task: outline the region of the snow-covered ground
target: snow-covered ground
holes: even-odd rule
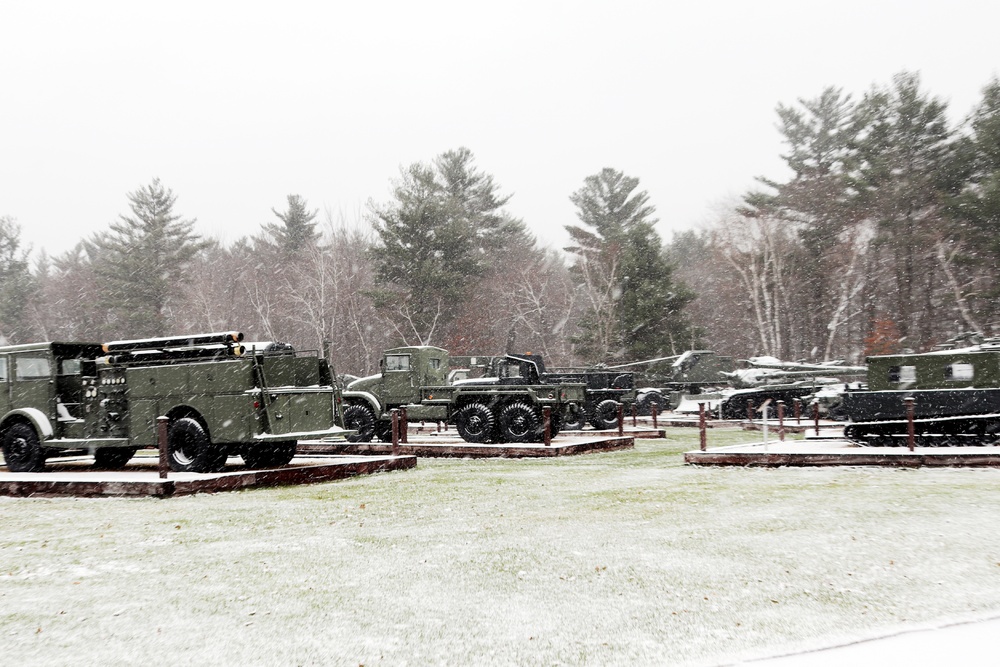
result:
[[[5,664],[426,664],[730,664],[960,621],[995,618],[1000,614],[1000,469],[745,469],[684,466],[680,452],[697,448],[697,429],[669,429],[667,441],[639,441],[635,450],[546,460],[420,460],[417,469],[323,484],[168,499],[0,499],[0,630]],[[747,441],[746,432],[709,432],[709,446]]]

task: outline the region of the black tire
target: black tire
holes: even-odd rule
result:
[[[598,404],[594,409],[592,413],[588,415],[590,424],[597,430],[602,430],[617,429],[618,423],[618,403],[611,399],[605,399]]]
[[[455,416],[455,423],[459,434],[465,441],[473,443],[487,443],[494,439],[496,422],[494,414],[486,405],[479,403],[471,403],[458,410]]]
[[[586,411],[581,407],[576,413],[570,416],[561,423],[561,430],[568,431],[577,431],[583,429],[587,422],[587,418]]]
[[[392,437],[392,432],[391,421],[381,420],[376,422],[375,427],[375,437],[380,441],[384,443],[391,443]]]
[[[204,473],[220,471],[225,465],[227,454],[226,448],[213,444],[202,426],[195,418],[183,417],[173,421],[168,428],[168,457],[171,470],[178,472],[189,472]]]
[[[347,430],[357,431],[355,433],[346,437],[349,442],[370,442],[376,434],[376,422],[374,413],[368,405],[352,404],[344,408],[344,423]]]
[[[669,404],[669,402],[659,391],[653,391],[642,394],[637,401],[637,412],[641,415],[652,415],[652,407],[656,406],[657,415],[661,415]]]
[[[514,402],[504,407],[501,411],[498,418],[500,435],[504,439],[511,442],[534,442],[542,439],[542,420],[534,408],[524,402]]]
[[[247,468],[256,469],[284,467],[293,459],[297,451],[297,441],[250,445],[243,445],[240,450],[240,455]]]
[[[3,435],[2,448],[4,459],[9,472],[39,472],[43,470],[45,462],[44,451],[35,430],[30,424],[19,422],[10,426]]]
[[[112,470],[116,470],[125,467],[137,451],[137,448],[129,448],[109,447],[107,448],[99,448],[94,453],[94,467],[101,469]]]

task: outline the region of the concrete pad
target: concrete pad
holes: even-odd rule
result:
[[[262,487],[323,482],[359,475],[416,467],[416,458],[412,456],[363,457],[355,455],[331,457],[297,457],[288,465],[280,468],[253,470],[242,467],[238,458],[230,459],[231,463],[224,472],[207,474],[170,472],[165,480],[158,476],[158,458],[137,456],[124,469],[115,471],[93,470],[91,457],[77,457],[49,461],[44,472],[32,473],[0,472],[0,495],[22,497],[58,497],[141,496],[165,498],[174,496]]]
[[[502,443],[478,444],[465,442],[454,431],[408,437],[409,442],[399,444],[397,453],[427,457],[488,458],[526,458],[563,456],[634,448],[634,437],[628,436],[618,437],[616,431],[614,437],[569,437],[561,435],[548,446],[541,443]],[[368,443],[354,443],[311,441],[302,441],[299,445],[299,451],[306,454],[324,453],[331,454],[392,454],[393,448],[391,443],[372,442]]]
[[[874,447],[864,446],[842,439],[830,439],[821,441],[803,440],[758,442],[686,452],[683,457],[686,463],[698,465],[747,466],[777,467],[784,466],[865,466],[912,467],[1000,467],[1000,446],[966,447],[915,447],[913,453],[906,447]]]

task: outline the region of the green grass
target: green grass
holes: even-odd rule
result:
[[[670,429],[666,440],[640,441],[632,451],[543,460],[420,460],[417,469],[325,484],[169,499],[0,499],[0,626],[5,663],[53,664],[212,663],[344,664],[621,664],[632,663],[713,664],[870,635],[932,620],[983,617],[1000,612],[1000,534],[993,528],[1000,513],[1000,471],[983,469],[915,470],[865,468],[791,469],[700,468],[683,465],[681,452],[698,447],[697,429]],[[757,439],[761,434],[712,429],[710,447]]]

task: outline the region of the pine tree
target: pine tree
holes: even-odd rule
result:
[[[681,312],[694,295],[672,278],[673,268],[666,258],[659,235],[655,231],[654,209],[645,191],[636,191],[639,180],[607,167],[599,173],[586,178],[583,187],[572,194],[569,199],[576,205],[581,225],[566,225],[574,245],[565,249],[577,257],[572,269],[589,300],[587,312],[580,322],[581,333],[575,340],[580,354],[592,362],[624,358],[651,357],[671,353],[679,342],[690,339],[689,327]]]
[[[94,239],[98,246],[95,269],[105,297],[114,315],[117,335],[132,337],[163,336],[173,328],[167,316],[169,303],[188,279],[186,269],[196,254],[207,246],[193,230],[194,220],[184,220],[173,212],[176,197],[170,189],[164,187],[158,178],[127,195],[132,215],[120,215],[118,220],[110,224],[108,232]]]
[[[1000,278],[997,274],[1000,267],[1000,206],[1000,79],[995,78],[984,88],[982,100],[973,113],[969,123],[971,132],[960,153],[967,167],[968,180],[963,190],[951,203],[949,209],[952,215],[963,222],[968,232],[967,247],[962,259],[978,271],[976,296],[971,299],[978,318],[981,322],[995,321],[1000,314]]]
[[[316,242],[319,238],[315,220],[318,210],[308,211],[306,200],[296,194],[288,194],[287,199],[288,207],[286,211],[280,212],[272,208],[272,212],[282,223],[265,223],[264,231],[271,242],[284,254],[288,256],[293,255],[308,245]]]
[[[795,266],[797,291],[811,304],[802,314],[807,319],[799,346],[800,350],[823,349],[831,326],[836,324],[837,291],[844,285],[842,279],[833,277],[843,272],[844,258],[850,255],[851,235],[843,234],[861,218],[853,206],[854,201],[848,175],[854,163],[857,126],[854,113],[855,105],[839,88],[829,87],[813,100],[800,99],[795,106],[778,104],[779,128],[788,151],[781,157],[792,172],[792,176],[786,183],[758,177],[770,191],[748,193],[739,212],[751,217],[771,216],[792,229],[800,241],[797,257],[789,258],[789,264]]]
[[[380,242],[372,251],[379,288],[375,294],[377,305],[390,318],[403,340],[416,340],[423,344],[442,339],[448,326],[468,300],[475,298],[477,285],[503,257],[504,249],[520,246],[527,253],[535,244],[521,222],[502,209],[511,197],[500,195],[492,176],[479,171],[469,150],[461,148],[441,154],[430,165],[417,163],[404,169],[393,190],[393,201],[382,206],[371,204],[369,216]]]
[[[886,89],[876,88],[867,94],[857,110],[859,128],[856,167],[852,172],[852,185],[858,193],[857,203],[880,227],[876,241],[891,266],[893,303],[889,314],[911,346],[918,348],[933,342],[931,327],[934,323],[932,272],[927,270],[938,263],[930,252],[947,221],[943,220],[942,203],[950,192],[957,190],[963,179],[953,168],[953,134],[947,123],[945,102],[921,92],[919,75],[904,72],[894,76],[892,86]]]

